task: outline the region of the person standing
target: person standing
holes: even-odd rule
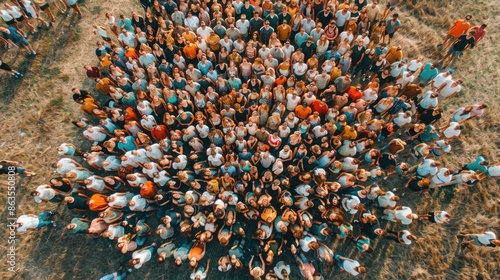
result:
[[[21,46],[28,50],[28,54],[31,55],[36,55],[35,51],[30,44],[22,35],[23,35],[21,31],[12,26],[8,26],[7,28],[1,27],[0,26],[0,31],[5,39],[21,47]]]
[[[80,19],[82,17],[82,13],[78,4],[77,5],[77,0],[66,0],[67,4],[72,8],[78,13]]]
[[[447,33],[446,37],[444,38],[443,42],[439,43],[438,46],[439,47],[447,48],[460,38],[459,37],[465,34],[466,34],[467,30],[469,30],[471,26],[469,21],[473,17],[470,15],[468,15],[463,19],[456,20],[454,24]]]
[[[17,79],[18,78],[24,76],[24,75],[19,72],[18,71],[13,69],[7,64],[0,59],[0,69],[3,70],[10,72],[13,76],[13,77]]]

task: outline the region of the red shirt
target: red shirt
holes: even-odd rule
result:
[[[310,105],[313,111],[313,112],[317,112],[321,115],[325,114],[328,110],[329,109],[328,105],[320,100],[316,99],[317,100],[312,101],[311,105]]]
[[[352,86],[351,86],[347,93],[348,93],[348,95],[351,100],[355,100],[360,99],[363,95],[363,93],[362,92],[357,90],[356,87]]]
[[[484,37],[486,34],[486,30],[481,28],[480,26],[476,26],[471,29],[475,31],[474,38],[476,43],[479,39],[480,39]]]
[[[167,138],[167,129],[165,125],[158,125],[158,126],[154,128],[151,130],[151,134],[154,140],[155,140],[158,142],[163,139]]]

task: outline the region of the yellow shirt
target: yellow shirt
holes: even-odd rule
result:
[[[197,38],[196,34],[191,31],[186,32],[188,33],[184,32],[182,35],[183,38],[184,36],[184,39],[191,43],[195,43],[197,39]]]

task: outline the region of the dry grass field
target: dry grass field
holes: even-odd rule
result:
[[[104,12],[112,10],[117,17],[122,12],[128,15],[131,8],[143,13],[136,0],[80,1],[84,16],[80,21],[73,11],[63,15],[59,12],[54,27],[29,38],[39,55],[28,58],[24,50],[0,50],[1,59],[25,73],[25,78],[15,80],[3,72],[0,77],[0,157],[20,161],[29,169],[38,172],[36,177],[19,181],[17,191],[17,215],[58,209],[60,213],[57,229],[47,229],[18,236],[16,263],[18,275],[7,272],[6,262],[2,259],[0,266],[0,279],[96,279],[115,270],[119,261],[128,261],[127,256],[122,256],[103,239],[94,239],[85,235],[71,236],[61,228],[75,215],[66,210],[64,205],[50,204],[36,205],[28,193],[37,186],[47,182],[53,174],[51,164],[59,160],[55,148],[62,142],[83,144],[81,133],[69,122],[83,115],[71,98],[71,87],[77,87],[93,90],[94,86],[85,76],[82,65],[96,63],[94,48],[98,36],[91,33],[93,23],[104,24]],[[482,231],[492,229],[500,234],[500,187],[496,181],[489,180],[472,187],[461,186],[420,195],[406,194],[400,204],[409,206],[421,214],[436,210],[445,210],[453,214],[452,222],[443,226],[415,221],[409,228],[420,239],[410,246],[396,245],[385,240],[376,242],[375,253],[362,255],[355,250],[351,244],[336,244],[334,249],[344,255],[357,259],[369,269],[363,279],[487,279],[491,280],[500,279],[500,249],[468,248],[458,254],[459,240],[454,236],[461,230]],[[485,156],[492,163],[500,161],[499,79],[500,51],[500,36],[498,24],[500,20],[500,1],[466,0],[406,0],[399,12],[403,25],[392,44],[401,44],[407,57],[413,58],[420,54],[424,55],[427,61],[435,61],[441,58],[435,47],[454,20],[471,13],[473,25],[484,23],[489,24],[487,37],[456,64],[454,76],[465,80],[461,94],[444,104],[445,119],[459,107],[483,101],[489,106],[489,112],[481,118],[467,123],[459,139],[453,141],[453,151],[441,159],[445,166],[457,168],[481,155]],[[152,261],[143,268],[133,272],[129,279],[188,279],[187,268],[178,269],[169,264],[160,264]],[[6,177],[1,177],[0,216],[3,224],[6,217]],[[213,265],[210,270],[209,279],[242,279],[246,277],[233,271],[222,276]],[[325,268],[325,279],[349,279],[348,275],[336,268]],[[7,229],[2,225],[0,229],[0,254],[3,259],[7,251]],[[401,187],[404,182],[392,180],[380,184],[387,189]],[[219,251],[216,244],[209,244],[209,250]],[[299,279],[296,268],[292,279]],[[214,265],[219,253],[211,257]],[[397,228],[393,223],[387,227]]]

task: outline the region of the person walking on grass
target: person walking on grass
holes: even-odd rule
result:
[[[475,36],[475,31],[471,31],[466,35],[461,35],[458,39],[451,47],[443,58],[444,59],[440,60],[441,65],[448,65],[457,58],[462,56],[463,52],[464,51],[474,46],[475,41],[474,34]]]
[[[461,244],[462,247],[465,247],[471,244],[478,246],[487,247],[496,247],[500,246],[500,240],[498,239],[497,238],[495,233],[491,231],[486,231],[486,232],[474,234],[468,234],[460,233],[456,236],[459,238],[467,238],[470,240],[463,241]]]
[[[387,18],[391,11],[392,11],[404,1],[402,0],[388,0],[387,5],[386,3],[386,8],[385,8],[383,13],[382,20],[384,20]]]
[[[467,33],[471,26],[470,22],[469,22],[472,17],[471,15],[467,15],[464,19],[460,19],[456,20],[454,24],[447,33],[447,34],[443,41],[436,46],[440,47],[447,48],[453,44],[453,43],[459,39],[459,37]]]
[[[7,64],[0,59],[0,69],[3,70],[10,72],[13,76],[13,77],[17,79],[18,78],[24,76],[24,75],[16,70],[13,69]]]
[[[51,22],[55,22],[55,18],[50,9],[50,4],[48,3],[53,1],[47,0],[33,0],[33,1],[40,9],[41,10],[46,13],[50,21]]]
[[[12,26],[8,26],[7,28],[3,27],[0,27],[0,31],[2,34],[3,38],[7,40],[10,43],[14,45],[14,44],[20,47],[22,46],[23,47],[27,50],[29,55],[36,55],[35,51],[30,44],[22,35],[21,31]]]
[[[78,14],[80,19],[82,17],[82,13],[78,4],[77,5],[77,0],[66,0],[66,2],[69,6],[70,7],[76,11]]]

